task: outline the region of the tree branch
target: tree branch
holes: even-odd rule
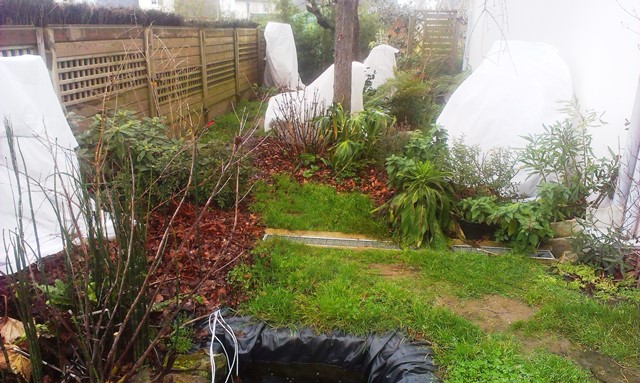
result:
[[[317,2],[317,0],[307,0],[306,5],[306,9],[309,13],[313,14],[316,18],[318,25],[324,29],[334,31],[335,29],[335,24],[333,20],[332,20],[322,13],[320,6]]]

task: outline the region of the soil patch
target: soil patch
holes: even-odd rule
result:
[[[550,352],[572,360],[584,369],[589,370],[598,381],[605,383],[621,383],[640,382],[640,371],[622,366],[609,357],[592,350],[586,350],[564,338],[550,334],[546,334],[539,338],[531,338],[519,332],[512,334],[522,343],[524,353],[530,353],[538,349],[544,349]],[[443,296],[438,298],[436,304],[448,308],[457,314],[472,322],[487,332],[508,332],[511,324],[516,321],[526,321],[531,319],[538,309],[526,305],[521,302],[499,296],[492,295],[476,300],[460,300],[451,296]]]
[[[402,264],[378,264],[374,263],[369,265],[369,269],[372,270],[374,274],[381,277],[394,279],[395,278],[418,278],[418,270],[409,266]]]
[[[508,330],[511,323],[518,321],[525,321],[531,318],[537,310],[518,301],[503,297],[494,295],[490,295],[478,300],[470,300],[464,301],[448,296],[439,298],[437,304],[448,308],[457,314],[476,324],[485,331],[490,332],[502,332]]]
[[[544,349],[552,353],[571,359],[583,368],[589,370],[598,381],[606,383],[623,383],[640,382],[640,371],[634,369],[626,368],[622,366],[609,357],[592,350],[584,349],[568,340],[551,334],[545,334],[540,338],[531,338],[517,332],[515,335],[521,343],[525,352],[529,353],[539,349]]]
[[[195,293],[200,298],[188,303],[185,307],[195,317],[206,315],[222,305],[233,305],[245,298],[227,284],[226,274],[238,263],[251,261],[250,251],[258,239],[262,237],[264,229],[259,223],[259,218],[242,206],[236,217],[234,210],[207,209],[203,214],[196,230],[191,229],[198,213],[202,213],[195,205],[185,204],[179,212],[171,229],[166,251],[156,273],[151,276],[151,286],[163,285],[152,299],[157,304],[181,294]],[[53,284],[56,279],[66,280],[67,271],[63,252],[43,258],[41,264],[33,264],[29,269],[39,283]],[[152,213],[148,225],[148,235],[146,243],[148,257],[151,262],[159,246],[166,227],[166,222],[174,211],[170,208]],[[17,311],[14,304],[10,287],[13,277],[0,276],[0,296],[7,297],[7,305],[0,305],[0,315],[17,317]],[[41,299],[36,300],[35,313],[45,312],[44,298],[37,294]],[[180,284],[170,283],[180,275]],[[42,268],[43,272],[38,271],[38,267]]]

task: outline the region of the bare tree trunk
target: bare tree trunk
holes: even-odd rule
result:
[[[334,103],[338,103],[342,104],[344,111],[348,113],[351,109],[352,62],[354,59],[354,34],[357,21],[357,16],[358,0],[336,0],[335,38],[334,61]]]

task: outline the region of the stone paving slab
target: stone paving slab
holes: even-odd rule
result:
[[[323,247],[346,248],[365,248],[391,250],[401,250],[398,246],[392,243],[358,236],[351,237],[347,234],[337,233],[320,233],[316,235],[312,232],[304,232],[304,234],[279,230],[271,230],[267,229],[263,239],[274,238],[283,238],[295,242],[302,243],[313,246]]]

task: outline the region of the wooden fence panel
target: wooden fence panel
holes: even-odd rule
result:
[[[258,56],[258,33],[256,29],[237,29],[238,35],[238,63],[237,76],[239,80],[238,83],[238,91],[241,93],[250,89],[252,85],[258,82],[258,66],[256,65],[259,59]]]
[[[54,26],[47,29],[48,42],[47,47],[51,54],[54,62],[51,66],[56,79],[60,99],[68,109],[85,116],[98,113],[105,108],[111,109],[116,107],[148,114],[149,97],[146,91],[148,79],[144,51],[143,28],[107,26],[103,27],[75,26]]]
[[[31,54],[38,55],[38,40],[35,27],[10,27],[0,26],[0,57],[7,57],[18,56],[26,54]]]
[[[203,115],[204,107],[204,91],[202,80],[202,58],[200,30],[196,28],[154,27],[152,30],[151,57],[153,61],[153,72],[151,76],[154,80],[154,95],[157,102],[158,115],[168,116],[174,128],[182,130],[188,128],[193,122],[205,119]]]
[[[234,100],[261,80],[264,64],[264,36],[256,29],[205,29],[173,27],[100,26],[90,25],[63,25],[44,28],[7,26],[0,26],[0,56],[13,56],[28,54],[38,54],[45,58],[61,101],[64,106],[82,116],[89,116],[108,108],[127,108],[142,116],[171,115],[174,128],[185,129],[185,123],[208,118],[207,111],[214,106]]]

